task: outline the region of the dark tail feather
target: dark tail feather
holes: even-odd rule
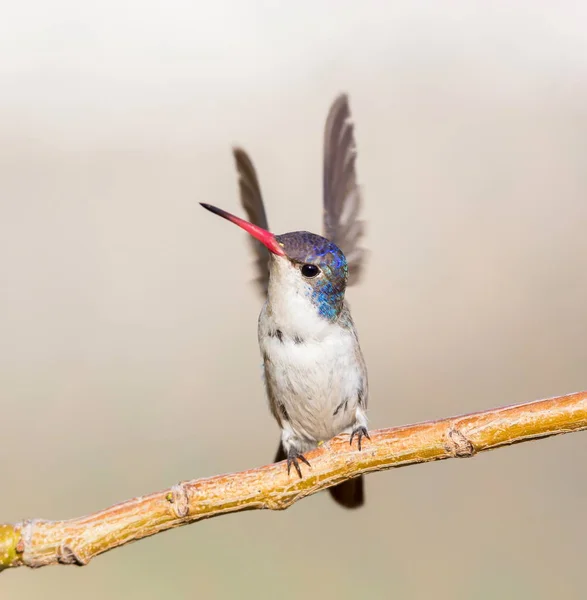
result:
[[[278,448],[275,458],[273,462],[276,463],[281,461],[286,460],[287,457],[284,450],[282,445],[280,441]]]
[[[328,489],[332,497],[337,503],[346,508],[358,508],[364,504],[364,486],[363,475],[349,480]],[[274,461],[275,463],[286,460],[287,456],[280,442]]]
[[[346,508],[358,508],[364,504],[364,488],[363,475],[349,480],[330,488],[329,489],[330,494],[337,503]]]

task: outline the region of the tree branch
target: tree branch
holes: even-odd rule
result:
[[[39,567],[56,563],[85,565],[95,556],[117,547],[157,533],[203,519],[228,513],[254,509],[280,510],[309,495],[361,474],[441,459],[470,457],[479,452],[511,444],[587,428],[587,391],[574,394],[425,423],[370,432],[371,440],[364,440],[362,452],[348,443],[348,436],[339,436],[306,455],[311,463],[302,480],[295,475],[288,476],[284,463],[273,464],[235,474],[223,475],[180,483],[167,490],[132,499],[85,517],[64,521],[29,520],[12,525],[0,525],[0,570],[17,566]]]

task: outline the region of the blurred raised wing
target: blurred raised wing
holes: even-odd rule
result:
[[[251,160],[246,152],[242,148],[232,148],[239,179],[239,183],[241,203],[246,212],[249,222],[268,230],[268,224],[260,187],[255,169]],[[269,252],[263,244],[251,237],[247,236],[256,256],[257,283],[262,294],[266,297],[268,286],[269,272],[268,268]]]
[[[359,246],[360,240],[364,233],[364,222],[357,219],[362,200],[360,190],[356,180],[355,164],[356,158],[356,149],[353,124],[349,121],[351,117],[347,94],[342,94],[336,98],[331,107],[326,121],[324,137],[324,173],[323,178],[324,236],[336,244],[345,254],[349,267],[349,285],[355,284],[359,281],[364,262],[365,250]]]

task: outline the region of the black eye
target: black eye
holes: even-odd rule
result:
[[[301,272],[303,276],[308,278],[312,278],[318,275],[319,271],[318,267],[312,264],[304,264],[301,268]]]

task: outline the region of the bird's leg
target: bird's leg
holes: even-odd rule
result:
[[[362,438],[365,437],[370,440],[371,439],[369,435],[368,431],[366,427],[361,425],[362,426],[357,427],[351,432],[350,439],[350,445],[352,445],[353,440],[356,435],[358,448],[359,452],[362,448]]]
[[[366,414],[363,408],[359,406],[356,411],[356,420],[351,431],[350,438],[350,444],[351,446],[355,437],[357,438],[357,444],[359,452],[362,448],[362,439],[365,437],[370,440],[371,439],[368,432],[367,427],[367,419]]]
[[[304,456],[301,451],[303,444],[291,426],[287,421],[282,421],[282,428],[281,443],[286,455],[288,475],[290,474],[292,465],[301,479],[303,477],[299,463],[300,461],[310,466],[309,461]]]
[[[302,478],[302,474],[299,462],[300,461],[310,466],[309,461],[304,457],[305,456],[293,447],[288,451],[287,460],[287,465],[288,475],[290,474],[291,466],[293,465],[298,474],[300,478]]]

